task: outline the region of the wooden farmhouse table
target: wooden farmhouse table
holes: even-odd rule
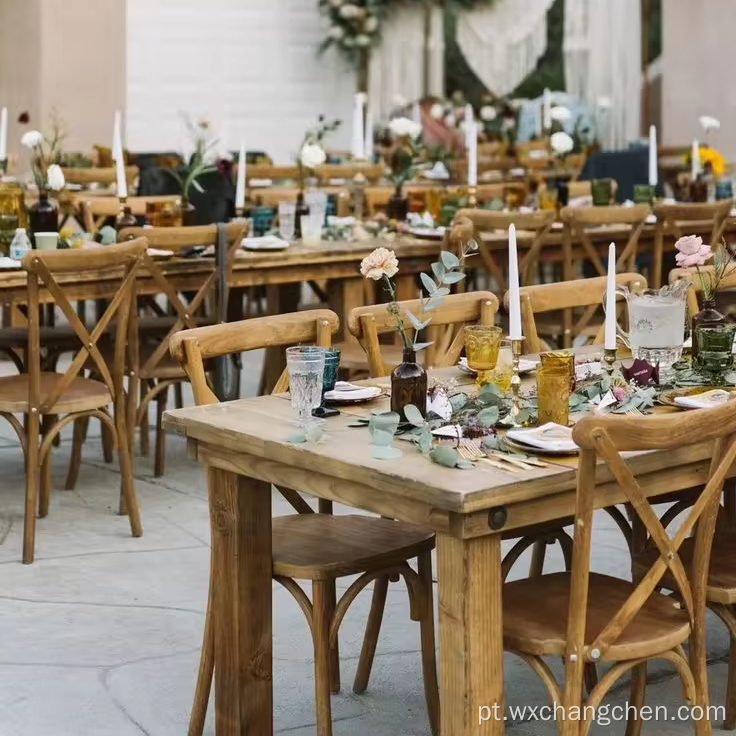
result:
[[[327,439],[317,444],[289,444],[294,414],[287,396],[269,396],[166,412],[163,425],[187,437],[189,453],[206,468],[212,525],[215,643],[216,736],[267,736],[273,732],[272,662],[271,483],[431,529],[437,534],[441,732],[449,736],[499,736],[504,733],[501,534],[510,530],[574,515],[577,458],[545,458],[549,466],[509,474],[479,462],[473,470],[448,469],[430,462],[409,443],[397,441],[404,454],[398,462],[372,459],[366,428],[351,428],[358,414],[389,408],[379,401],[349,410],[326,422]],[[708,476],[710,445],[696,445],[674,455],[666,452],[631,453],[628,462],[647,496],[688,489],[703,483]],[[598,510],[626,500],[606,465],[599,463],[593,497]],[[456,368],[433,371],[433,376],[468,381]],[[496,706],[499,718],[480,723],[479,708]]]

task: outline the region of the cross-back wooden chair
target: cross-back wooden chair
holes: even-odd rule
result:
[[[65,180],[68,184],[75,184],[88,187],[92,184],[100,184],[109,185],[116,184],[117,180],[117,175],[116,168],[114,166],[107,168],[99,168],[95,167],[87,168],[81,168],[63,167],[63,171]],[[128,187],[132,187],[135,183],[139,175],[139,168],[136,166],[125,166],[125,176]]]
[[[279,488],[281,492],[298,513],[273,518],[272,574],[295,598],[307,618],[313,638],[315,663],[316,722],[318,736],[330,736],[332,732],[330,694],[340,690],[338,630],[347,608],[361,590],[374,580],[373,598],[353,689],[358,694],[367,688],[385,603],[389,579],[399,575],[404,576],[409,592],[413,619],[420,622],[424,684],[432,733],[437,736],[439,727],[439,706],[435,656],[431,560],[435,535],[417,527],[388,519],[362,515],[332,516],[332,502],[319,500],[319,514],[295,491]],[[271,347],[286,347],[299,343],[316,343],[327,348],[339,325],[338,316],[329,310],[313,310],[293,314],[256,318],[241,322],[199,328],[176,334],[171,341],[171,352],[183,365],[190,379],[197,404],[216,403],[217,399],[207,381],[206,361],[230,354]],[[211,576],[208,609],[197,685],[188,735],[201,736],[205,718],[213,674],[218,664],[214,660],[214,644],[217,628],[212,601],[218,592]],[[336,601],[335,579],[350,575],[359,575],[340,600]],[[313,588],[311,602],[296,580],[310,580]],[[288,389],[288,375],[285,371],[274,390],[278,392]],[[218,514],[210,488],[211,519]],[[418,559],[418,574],[410,568],[407,560]]]
[[[421,320],[431,317],[431,323],[422,334],[423,339],[434,342],[424,351],[425,367],[446,367],[456,365],[464,347],[463,327],[467,324],[493,325],[498,308],[498,298],[490,292],[470,292],[446,296],[440,306],[423,315],[421,299],[399,302],[403,314],[410,312]],[[382,350],[386,347],[379,342],[380,335],[396,334],[396,324],[393,315],[389,314],[385,304],[353,308],[348,318],[347,327],[351,334],[356,338],[367,354],[371,376],[375,377],[389,375],[394,366],[386,363]],[[404,324],[407,331],[412,329],[409,319],[405,317]]]
[[[385,171],[385,167],[381,164],[369,164],[364,166],[349,162],[350,163],[332,164],[324,164],[316,168],[314,173],[319,178],[321,185],[330,185],[333,180],[342,180],[341,184],[353,179],[360,171],[368,182],[375,183],[379,181],[383,178]]]
[[[555,219],[555,211],[540,211],[531,213],[505,212],[497,212],[473,209],[462,209],[457,212],[449,237],[451,243],[458,244],[473,237],[479,245],[479,254],[487,272],[493,279],[499,291],[504,291],[507,287],[507,247],[495,249],[483,240],[482,233],[494,231],[499,232],[507,231],[511,223],[515,225],[517,232],[517,242],[519,246],[519,264],[520,280],[523,285],[533,283],[542,252]],[[471,223],[472,228],[467,225]]]
[[[687,269],[677,268],[670,271],[669,276],[669,283],[673,284],[679,281],[690,281],[692,285],[687,292],[687,312],[690,317],[695,314],[700,310],[699,301],[699,296],[703,294],[703,285],[700,278],[706,279],[712,282],[714,269],[713,266],[708,265],[699,267],[700,277]],[[720,295],[722,291],[736,289],[736,268],[731,267],[720,281],[719,290]]]
[[[169,341],[176,332],[200,326],[204,321],[211,322],[216,320],[217,309],[213,305],[209,317],[199,316],[207,302],[220,297],[216,292],[218,273],[215,258],[201,259],[203,274],[199,287],[186,295],[180,293],[166,275],[165,263],[145,253],[143,257],[143,265],[149,278],[165,298],[168,314],[140,320],[136,317],[136,333],[138,337],[133,347],[134,360],[130,368],[137,377],[130,390],[130,400],[136,408],[136,426],[141,427],[141,454],[148,455],[148,408],[151,401],[156,400],[157,418],[155,433],[154,475],[158,477],[164,474],[165,458],[165,433],[161,425],[162,416],[167,404],[169,388],[178,386],[188,378],[181,367],[169,354]],[[119,235],[120,241],[145,235],[150,247],[169,249],[179,254],[197,246],[217,246],[217,225],[171,228],[125,228]],[[225,225],[227,255],[226,259],[226,278],[228,282],[235,255],[245,234],[246,226],[238,222]],[[141,389],[141,397],[138,403],[138,385]]]
[[[117,197],[93,196],[87,194],[74,197],[75,206],[79,209],[86,233],[94,234],[104,225],[107,219],[116,217],[120,211],[120,202]],[[154,195],[142,197],[129,197],[126,203],[131,209],[131,213],[137,217],[143,217],[146,213],[146,203],[167,203],[173,205],[180,197],[169,195]]]
[[[26,374],[0,378],[0,413],[10,424],[18,436],[24,453],[26,470],[23,563],[31,563],[34,558],[36,512],[43,518],[48,514],[50,495],[51,448],[55,438],[66,424],[82,418],[95,416],[106,426],[118,448],[121,477],[121,509],[128,513],[132,534],[139,537],[142,532],[134,485],[126,424],[126,402],[123,384],[123,369],[130,340],[130,318],[135,301],[136,279],[146,246],[144,239],[96,250],[32,251],[23,258],[22,265],[28,276],[28,332]],[[79,351],[65,372],[48,372],[41,369],[38,307],[45,295],[50,296],[69,322],[79,341]],[[92,330],[88,329],[79,319],[64,290],[65,276],[116,279],[120,288]],[[112,361],[106,361],[100,351],[103,339],[112,342]],[[94,364],[98,378],[94,380],[83,377],[82,372],[88,362]],[[24,414],[26,423],[21,423],[13,414]],[[111,404],[115,405],[113,415],[106,408]]]
[[[617,269],[635,270],[639,248],[639,241],[650,212],[649,205],[637,205],[630,207],[612,206],[566,207],[561,212],[561,218],[565,226],[563,237],[563,256],[566,278],[570,279],[580,274],[575,273],[573,262],[588,260],[600,276],[605,276],[607,272],[606,258],[595,244],[604,242],[600,239],[605,227],[623,226],[628,229],[629,235],[625,247],[617,249]],[[606,256],[611,238],[605,237],[605,250]]]
[[[573,429],[573,439],[581,449],[578,466],[572,571],[506,583],[503,596],[504,648],[519,655],[540,676],[551,700],[569,709],[596,708],[621,676],[633,670],[629,702],[635,709],[626,733],[637,736],[641,727],[640,712],[645,696],[647,661],[664,658],[680,675],[688,702],[706,708],[708,703],[705,650],[705,612],[706,582],[721,490],[736,457],[736,413],[730,405],[707,411],[642,417],[602,416],[584,418]],[[707,484],[680,527],[671,537],[661,523],[627,461],[632,451],[678,452],[695,443],[712,443],[713,450]],[[612,476],[632,515],[646,528],[656,551],[649,566],[633,582],[590,571],[593,512]],[[581,692],[585,665],[605,662],[613,664],[585,700]],[[565,656],[564,683],[558,684],[543,658],[547,656]],[[564,719],[560,733],[586,735],[591,721],[579,723]],[[666,575],[673,580],[679,601],[658,591]],[[697,736],[710,735],[710,725],[705,717],[694,724]],[[692,554],[689,576],[682,547],[691,536]],[[682,647],[689,638],[689,662]],[[606,465],[606,473],[600,473],[599,462]]]
[[[589,334],[594,344],[601,344],[603,340],[604,322],[591,325],[592,318],[603,309],[603,299],[607,280],[605,276],[564,282],[523,287],[520,290],[520,297],[522,328],[526,341],[526,350],[530,353],[541,352],[549,348],[540,338],[541,324],[536,315],[555,313],[563,313],[561,318],[550,329],[549,325],[545,326],[544,333],[561,336],[561,345],[552,347],[570,348],[577,337],[584,334]],[[632,292],[647,289],[647,280],[637,273],[621,273],[616,276],[616,283],[626,285]],[[574,323],[570,319],[567,327],[564,311],[572,312],[576,307],[583,310]],[[504,298],[504,304],[508,308],[508,292]]]
[[[653,211],[657,219],[651,269],[650,280],[652,288],[660,288],[662,284],[662,273],[664,258],[664,245],[665,237],[671,238],[673,243],[685,234],[689,225],[696,223],[710,227],[710,235],[703,238],[705,242],[714,246],[722,240],[733,204],[731,199],[713,203],[661,203],[654,206]]]
[[[251,179],[258,180],[282,181],[287,180],[297,181],[299,178],[299,170],[297,166],[287,165],[261,164],[248,164],[246,167],[246,182],[249,183]],[[237,176],[237,165],[235,165],[233,175]]]

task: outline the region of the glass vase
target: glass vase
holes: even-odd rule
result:
[[[295,220],[294,237],[297,239],[301,239],[302,235],[301,228],[301,218],[309,215],[310,211],[308,205],[306,204],[303,190],[298,192],[296,202]]]
[[[197,212],[195,207],[186,197],[182,197],[180,204],[182,226],[193,226],[197,225]]]
[[[47,191],[41,190],[37,201],[33,203],[29,210],[29,222],[31,233],[42,232],[57,232],[59,228],[58,208],[55,202],[50,199]]]
[[[717,376],[731,369],[734,364],[733,344],[736,333],[736,323],[723,323],[706,326],[699,325],[693,335],[693,346],[698,346],[697,358],[693,360],[695,367],[702,371]]]
[[[417,407],[424,417],[426,410],[427,392],[428,382],[426,372],[422,366],[416,362],[416,354],[413,349],[404,348],[402,361],[391,373],[391,411],[400,415],[402,421],[407,421],[403,411],[407,405],[411,404]]]
[[[386,213],[388,218],[400,221],[404,221],[407,219],[409,208],[409,202],[408,197],[404,196],[400,187],[397,187],[395,191],[388,200]]]
[[[728,322],[727,317],[717,310],[715,298],[703,299],[702,309],[691,317],[691,331],[692,341],[691,354],[693,361],[697,360],[699,349],[695,335],[698,327],[710,327]]]

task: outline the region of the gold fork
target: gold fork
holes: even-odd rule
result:
[[[475,462],[481,461],[508,472],[516,472],[517,468],[512,465],[510,466],[496,460],[487,457],[480,447],[480,443],[478,440],[462,439],[457,449],[462,458]]]

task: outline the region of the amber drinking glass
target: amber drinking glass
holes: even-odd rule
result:
[[[509,392],[513,375],[513,357],[511,345],[509,340],[504,339],[501,343],[495,368],[489,375],[488,381],[497,387],[501,396]]]
[[[477,372],[476,384],[478,388],[490,379],[490,373],[496,366],[503,333],[500,327],[477,325],[464,327],[464,340],[468,367]]]
[[[552,370],[559,369],[563,369],[567,371],[570,379],[570,390],[573,391],[575,387],[575,373],[574,354],[563,351],[555,351],[553,352],[540,353],[540,360],[541,366]]]
[[[541,362],[537,369],[538,422],[540,426],[551,422],[567,427],[569,420],[569,400],[571,391],[569,373],[564,366],[544,366]]]

